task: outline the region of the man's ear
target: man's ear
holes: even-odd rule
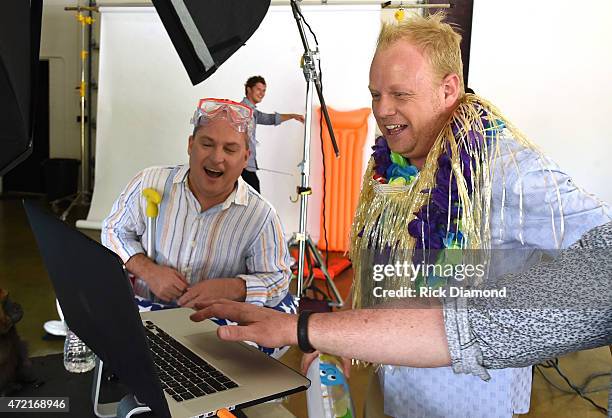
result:
[[[442,81],[442,85],[444,93],[444,101],[445,107],[449,108],[454,107],[459,97],[460,93],[460,79],[458,75],[454,73],[451,73],[444,77]]]
[[[188,139],[188,155],[191,155],[191,150],[194,139],[193,135],[190,135]]]

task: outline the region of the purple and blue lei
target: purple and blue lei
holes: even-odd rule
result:
[[[431,196],[429,201],[416,212],[415,217],[408,225],[408,232],[417,242],[412,261],[416,264],[436,262],[441,251],[445,249],[465,249],[466,239],[461,230],[462,209],[458,193],[457,178],[452,169],[452,151],[448,143],[445,150],[436,161],[438,166],[434,187],[420,191]],[[482,147],[485,142],[485,137],[475,130],[469,130],[466,136],[457,123],[452,124],[453,135],[458,138],[458,148],[461,171],[470,198],[473,192],[472,173],[476,163],[475,159],[482,158]],[[419,171],[408,162],[403,167],[393,162],[397,160],[390,149],[385,138],[381,136],[376,141],[373,150],[375,180],[382,183],[387,183],[387,179],[400,176],[413,179]],[[490,142],[505,125],[498,119],[491,123],[485,111],[481,109],[481,120],[486,137],[486,142]]]

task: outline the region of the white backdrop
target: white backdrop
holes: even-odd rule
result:
[[[474,5],[469,84],[477,92],[497,105],[511,121],[560,165],[563,170],[573,176],[577,184],[607,202],[612,204],[612,188],[610,184],[612,177],[612,131],[609,126],[612,110],[612,6],[611,0],[594,0],[580,7],[575,1],[563,0],[544,2],[525,0],[475,0]]]
[[[470,71],[470,86],[497,105],[504,113],[582,186],[608,202],[612,202],[612,189],[608,184],[612,174],[612,138],[606,122],[612,113],[612,49],[609,44],[612,37],[612,1],[594,0],[589,7],[592,13],[576,9],[574,2],[563,0],[551,4],[520,0],[476,0],[474,10]],[[274,5],[252,38],[211,77],[196,87],[191,86],[184,70],[153,8],[104,8],[102,12],[98,116],[96,182],[92,205],[88,218],[95,227],[106,216],[113,201],[132,175],[145,166],[185,162],[189,117],[198,98],[208,96],[228,97],[238,100],[243,96],[243,83],[250,75],[261,74],[268,80],[268,94],[259,108],[264,111],[304,112],[304,79],[298,64],[303,49],[289,7]],[[369,64],[380,23],[380,9],[375,6],[327,6],[304,6],[304,12],[320,40],[326,96],[329,105],[338,109],[352,109],[369,106],[370,100],[367,89]],[[299,206],[288,201],[299,181],[298,163],[302,157],[302,125],[292,120],[278,127],[258,127],[261,144],[258,150],[260,166],[291,173],[292,177],[260,172],[263,194],[278,210],[287,232],[297,230]],[[312,142],[312,181],[315,193],[310,201],[309,230],[315,239],[318,235],[320,204],[320,164],[319,145],[316,139]],[[313,130],[313,138],[318,138],[318,127]]]
[[[187,141],[190,130],[189,120],[200,97],[224,97],[240,101],[244,94],[244,83],[250,75],[263,75],[267,82],[267,95],[258,108],[264,112],[305,113],[305,80],[298,63],[304,50],[289,6],[272,6],[254,36],[218,69],[209,79],[193,87],[153,7],[115,7],[101,8],[101,29],[95,185],[92,205],[86,222],[80,221],[77,226],[98,228],[122,189],[136,172],[148,166],[187,162]],[[371,106],[367,87],[369,66],[380,26],[380,6],[333,6],[303,6],[303,13],[319,40],[326,103],[339,111]],[[295,121],[289,121],[277,127],[259,126],[257,132],[259,141],[258,160],[260,167],[286,172],[289,176],[260,171],[262,194],[275,206],[288,233],[298,230],[299,204],[288,201],[300,181],[298,163],[302,160],[303,138],[303,125]],[[320,151],[318,124],[313,128],[311,180],[315,192],[309,202],[309,232],[318,240],[320,204]],[[368,146],[373,143],[374,136],[372,127]]]

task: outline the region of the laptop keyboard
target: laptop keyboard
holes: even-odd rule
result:
[[[162,389],[176,400],[180,402],[237,387],[236,383],[166,333],[150,321],[145,321],[143,325],[148,342],[161,384]]]

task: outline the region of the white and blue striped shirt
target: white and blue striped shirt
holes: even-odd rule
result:
[[[280,302],[287,292],[290,275],[288,249],[279,218],[273,207],[239,177],[235,190],[224,202],[204,211],[187,185],[189,167],[184,165],[172,167],[154,167],[143,170],[131,180],[114,204],[110,214],[103,222],[101,235],[103,244],[118,254],[125,263],[134,255],[147,252],[146,243],[146,201],[141,192],[146,188],[153,188],[163,195],[156,220],[155,259],[156,264],[173,267],[184,275],[188,283],[193,284],[206,279],[233,277],[242,278],[246,284],[246,302],[273,307]]]

